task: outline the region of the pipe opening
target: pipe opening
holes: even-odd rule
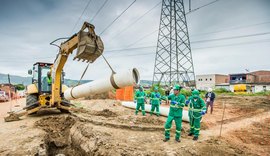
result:
[[[133,68],[132,72],[133,78],[136,84],[139,84],[140,78],[138,70],[135,68]]]

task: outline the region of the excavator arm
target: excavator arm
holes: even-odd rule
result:
[[[93,62],[103,53],[104,47],[103,43],[99,36],[96,35],[94,29],[95,27],[91,24],[85,22],[79,32],[71,37],[60,45],[59,53],[53,65],[52,70],[52,94],[50,102],[51,105],[54,105],[56,103],[60,104],[61,100],[61,74],[67,60],[70,54],[77,48],[77,52],[74,58],[74,60],[76,59],[85,61],[89,62]]]

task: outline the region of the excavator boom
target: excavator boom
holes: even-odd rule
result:
[[[59,51],[59,53],[54,63],[52,70],[52,77],[53,81],[52,86],[52,96],[50,102],[52,106],[56,103],[60,103],[62,99],[61,98],[60,92],[61,86],[61,73],[68,58],[71,53],[77,48],[77,52],[73,60],[78,59],[80,62],[80,60],[90,62],[92,63],[103,53],[104,47],[103,43],[99,36],[96,35],[94,30],[95,26],[84,21],[84,23],[80,31],[76,34],[71,37],[66,41],[61,44]]]

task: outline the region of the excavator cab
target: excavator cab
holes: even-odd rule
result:
[[[54,64],[50,63],[38,62],[34,64],[32,69],[28,70],[28,74],[32,76],[32,84],[35,84],[37,88],[37,93],[40,94],[48,93],[50,94],[52,90],[52,81],[51,70],[51,66]],[[65,82],[64,81],[64,72],[62,72],[61,83]]]
[[[50,93],[51,91],[51,82],[50,84],[51,78],[51,68],[52,64],[50,63],[44,63],[38,62],[33,65],[33,69],[32,70],[28,70],[28,74],[31,75],[32,75],[32,84],[36,84],[38,91],[39,94],[46,93]]]

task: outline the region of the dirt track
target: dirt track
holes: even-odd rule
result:
[[[56,110],[44,110],[40,112],[35,116],[28,117],[16,122],[4,123],[2,119],[4,113],[1,114],[0,131],[0,155],[34,155],[38,153],[40,155],[55,155],[61,153],[67,155],[269,155],[270,137],[270,129],[269,125],[270,115],[270,101],[263,97],[225,97],[218,98],[215,104],[215,109],[213,115],[207,114],[203,120],[202,129],[200,138],[198,142],[192,141],[192,138],[187,136],[188,127],[188,123],[183,123],[182,139],[182,143],[177,143],[173,140],[174,134],[174,129],[172,129],[172,140],[166,143],[162,142],[163,137],[163,125],[166,119],[165,117],[147,116],[142,118],[141,114],[135,117],[133,110],[122,107],[119,102],[112,100],[77,100],[72,102],[85,107],[69,114],[61,114]],[[222,114],[222,107],[223,101],[226,101],[225,119],[221,138],[219,138],[220,122]],[[8,103],[0,103],[0,108],[9,105]],[[20,101],[23,107],[23,99]]]

